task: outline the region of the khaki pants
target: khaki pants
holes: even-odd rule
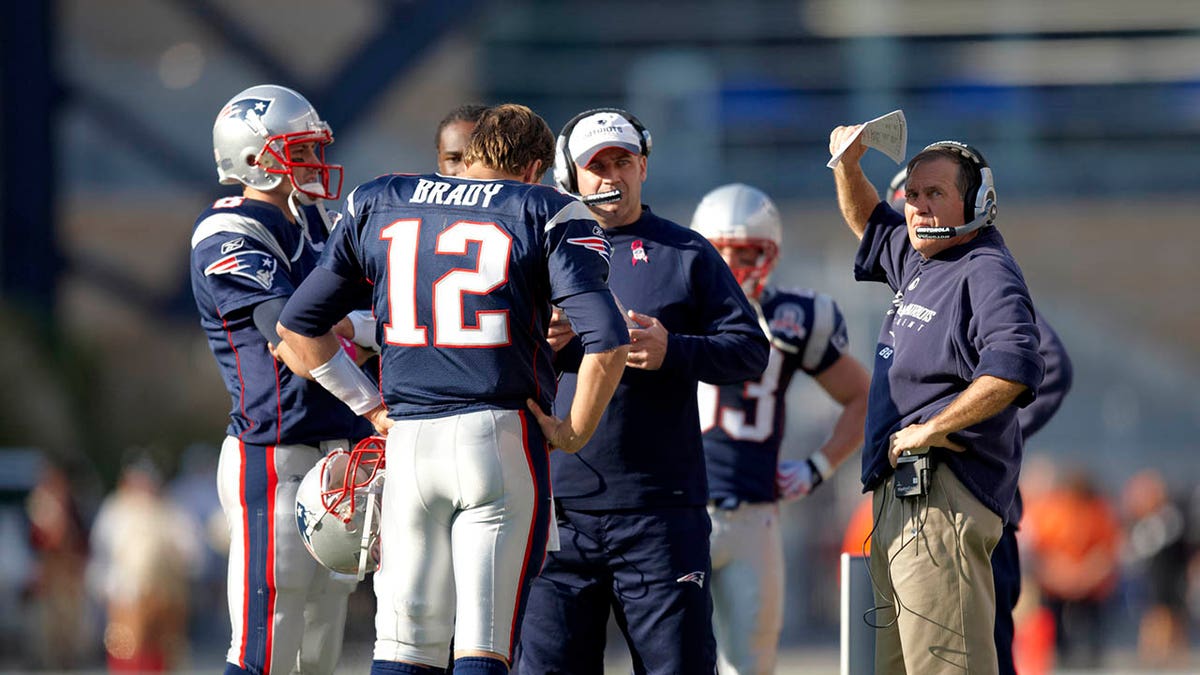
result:
[[[878,607],[872,623],[877,625],[875,672],[881,675],[950,673],[993,674],[998,670],[993,631],[996,603],[990,557],[1002,533],[1002,519],[976,499],[945,464],[933,471],[929,495],[897,499],[891,477],[873,491],[873,509],[875,516],[870,565]]]

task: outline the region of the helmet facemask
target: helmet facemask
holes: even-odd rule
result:
[[[726,261],[735,279],[748,297],[757,300],[761,294],[778,260],[779,248],[777,243],[769,239],[729,238],[711,238],[710,242],[720,251],[729,248],[734,249],[733,259]],[[744,262],[752,258],[755,262]]]
[[[269,174],[287,176],[293,189],[308,200],[316,199],[335,200],[340,196],[343,178],[343,166],[327,164],[325,160],[325,147],[333,142],[332,134],[328,128],[286,133],[269,137],[253,162]],[[315,162],[306,162],[293,158],[296,147],[309,143],[314,144]],[[316,180],[300,183],[296,176],[296,169],[310,169],[316,171]]]

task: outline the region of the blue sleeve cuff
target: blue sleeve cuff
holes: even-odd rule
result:
[[[1023,384],[1027,387],[1014,401],[1015,406],[1024,407],[1036,399],[1037,389],[1043,376],[1043,365],[1041,357],[1035,353],[1024,354],[995,350],[986,350],[980,354],[980,361],[972,375],[973,379],[987,375]]]
[[[584,353],[601,353],[630,343],[629,333],[613,295],[606,288],[573,295],[560,300],[559,305],[567,315],[573,330],[579,338]]]

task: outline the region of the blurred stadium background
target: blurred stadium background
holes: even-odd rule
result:
[[[7,4],[0,12],[0,158],[0,364],[7,379],[0,396],[0,526],[8,542],[27,540],[26,498],[47,464],[65,468],[85,526],[131,456],[151,457],[167,482],[205,476],[223,434],[229,402],[197,323],[187,275],[189,227],[206,204],[231,191],[216,184],[211,152],[211,119],[232,93],[268,81],[303,91],[334,129],[333,159],[346,165],[346,188],[385,172],[433,170],[436,122],[460,102],[529,104],[556,129],[579,110],[604,105],[627,107],[655,136],[645,199],[661,214],[686,224],[699,197],[717,184],[739,181],[763,187],[780,205],[786,222],[784,258],[775,279],[831,292],[848,315],[853,353],[868,365],[888,292],[850,278],[854,242],[841,222],[826,161],[830,129],[903,108],[909,123],[909,154],[935,139],[959,138],[983,150],[995,172],[1000,204],[999,225],[1025,271],[1036,302],[1060,331],[1076,365],[1075,387],[1058,416],[1026,449],[1065,467],[1083,467],[1114,498],[1130,473],[1157,468],[1179,501],[1194,511],[1200,470],[1200,264],[1200,229],[1194,225],[1200,194],[1200,4],[1175,0],[833,0],[574,3],[543,0],[344,0],[321,3],[291,0],[38,0]],[[836,552],[858,493],[857,466],[848,466],[808,502],[787,506],[789,601],[783,642],[790,649],[831,651],[837,644]],[[39,551],[6,545],[0,556],[0,668],[40,668],[21,610],[36,599],[28,583],[38,575]],[[818,390],[802,382],[793,388],[789,453],[801,458],[820,440],[835,411]],[[1129,651],[1134,644],[1137,593],[1121,591],[1110,600],[1112,646]],[[209,671],[218,666],[224,627],[192,627],[193,651]],[[878,152],[863,161],[876,185],[884,186],[898,167]],[[371,639],[370,611],[352,615],[351,642]],[[227,622],[219,592],[208,619]],[[102,665],[98,647],[78,667]]]

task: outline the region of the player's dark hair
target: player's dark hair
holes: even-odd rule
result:
[[[525,105],[508,103],[489,108],[480,119],[464,154],[463,161],[468,164],[479,162],[491,169],[513,175],[521,174],[536,161],[541,160],[541,171],[534,179],[539,182],[546,169],[553,164],[555,137],[545,121]]]
[[[437,127],[435,135],[435,148],[440,149],[441,134],[446,127],[452,124],[460,122],[467,122],[476,124],[489,107],[481,104],[463,104],[450,111],[440,122]]]

